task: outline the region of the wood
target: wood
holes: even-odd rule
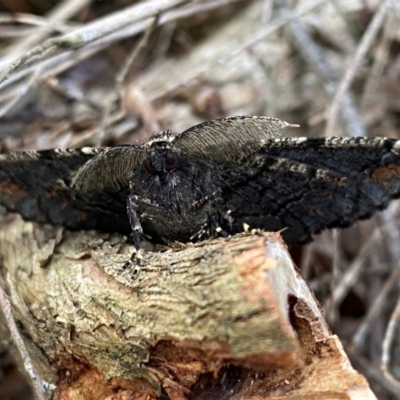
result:
[[[172,399],[196,398],[202,395],[208,398],[229,398],[234,393],[245,399],[297,399],[307,396],[320,399],[347,398],[375,399],[363,377],[352,369],[338,339],[329,331],[315,299],[291,260],[285,245],[278,234],[251,233],[189,245],[176,244],[166,251],[146,252],[140,269],[121,272],[121,268],[131,255],[132,248],[123,236],[101,234],[97,232],[70,232],[56,227],[23,221],[18,215],[9,215],[3,218],[0,234],[0,253],[4,269],[2,286],[7,288],[15,317],[20,325],[42,379],[58,384],[54,398],[58,400],[117,399],[158,399],[162,390]]]

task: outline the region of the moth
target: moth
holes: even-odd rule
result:
[[[0,203],[9,210],[19,212],[25,219],[60,225],[70,229],[95,229],[108,232],[132,233],[135,249],[139,248],[140,236],[144,233],[154,241],[166,243],[174,241],[187,242],[212,236],[233,234],[243,231],[245,225],[270,231],[281,231],[286,243],[306,243],[312,239],[312,235],[326,228],[349,226],[357,220],[370,217],[373,213],[386,207],[391,199],[400,197],[400,141],[386,138],[304,138],[282,137],[282,132],[294,126],[275,118],[241,116],[213,120],[196,125],[181,133],[165,131],[155,135],[142,145],[127,145],[112,147],[18,152],[0,155]]]

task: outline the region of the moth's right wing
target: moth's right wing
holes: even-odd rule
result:
[[[128,145],[119,146],[106,148],[82,166],[74,177],[71,185],[78,190],[99,190],[110,189],[114,191],[129,187],[129,177],[131,170],[139,166],[144,157],[144,149],[140,146]]]
[[[97,148],[84,148],[82,149],[74,149],[19,152],[4,154],[0,155],[0,204],[10,211],[18,212],[24,219],[64,226],[70,229],[98,229],[103,231],[129,233],[130,229],[126,216],[126,190],[89,190],[85,191],[75,190],[71,185],[72,179],[83,166],[103,153],[105,149]]]

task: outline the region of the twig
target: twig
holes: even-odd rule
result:
[[[397,262],[400,258],[400,250],[398,245],[400,242],[400,236],[397,226],[390,229],[386,229],[385,236],[388,242],[388,247],[387,251],[390,257],[391,265],[394,265],[394,268],[379,294],[374,301],[363,321],[359,326],[352,339],[352,343],[356,346],[360,348],[363,346],[365,338],[372,326],[372,321],[382,314],[382,310],[387,303],[387,299],[400,277],[400,267]],[[398,203],[392,203],[389,208],[383,211],[380,215],[383,221],[383,226],[388,225],[396,218],[396,210],[398,207]]]
[[[243,0],[204,0],[206,1],[191,2],[177,9],[172,12],[171,16],[173,16],[173,20],[177,20],[186,18],[189,16],[207,12],[211,11],[217,8],[220,8],[229,4],[243,2]]]
[[[311,269],[312,261],[314,256],[315,250],[312,242],[310,244],[303,246],[302,253],[301,261],[299,267],[302,272],[302,274],[306,280],[306,282],[309,278],[311,274]]]
[[[340,269],[341,259],[340,233],[339,229],[334,229],[332,233],[333,245],[332,275],[330,282],[331,296],[327,300],[325,307],[327,320],[330,325],[334,325],[338,318],[338,304],[334,302],[333,294],[340,281],[340,277],[341,273]]]
[[[7,76],[7,80],[1,83],[2,89],[32,73],[40,66],[43,71],[42,78],[44,79],[49,76],[53,76],[66,70],[81,61],[104,49],[111,44],[120,40],[133,36],[146,30],[151,24],[151,18],[149,18],[129,25],[122,29],[116,31],[74,50],[72,58],[72,51],[68,51],[55,55],[51,58],[48,57],[41,60],[34,60],[27,66],[16,71],[14,70],[12,74]],[[206,3],[196,4],[191,7],[187,6],[180,7],[176,9],[168,10],[160,14],[159,25],[175,21],[180,18],[186,18],[199,12],[208,11],[213,8],[217,8],[229,3],[233,3],[242,0],[227,0],[223,1],[214,1],[210,4]],[[86,24],[86,28],[93,26],[90,24]],[[324,0],[319,0],[320,5]],[[20,84],[25,85],[22,81]],[[108,22],[112,23],[112,20]]]
[[[266,100],[265,98],[266,106],[266,115],[276,115],[275,107],[276,89],[276,85],[272,75],[272,66],[268,65],[267,61],[258,56],[258,55],[251,47],[246,51],[253,57],[254,57],[260,68],[264,73],[264,74],[268,89],[266,95]]]
[[[362,349],[366,337],[369,331],[374,328],[373,322],[377,317],[382,315],[383,308],[387,305],[387,301],[389,296],[393,290],[393,288],[397,285],[400,278],[400,268],[398,267],[392,271],[390,278],[386,280],[385,284],[379,294],[376,298],[373,304],[369,309],[367,314],[360,325],[355,333],[352,338],[352,342],[357,348]]]
[[[11,306],[9,301],[2,287],[0,285],[0,305],[3,311],[8,328],[10,332],[11,337],[22,358],[25,370],[29,374],[36,396],[38,400],[46,400],[46,396],[44,390],[44,386],[36,369],[31,360],[30,356],[23,340],[19,332],[11,311]]]
[[[115,78],[115,85],[114,92],[109,105],[105,111],[102,123],[100,129],[100,134],[98,139],[101,145],[101,140],[104,136],[104,132],[105,128],[109,123],[111,113],[113,110],[113,106],[119,104],[120,111],[116,113],[122,117],[124,115],[124,111],[123,96],[125,80],[129,70],[139,54],[147,45],[151,34],[154,30],[158,23],[158,16],[153,18],[152,22],[148,29],[145,32],[143,36],[138,43],[131,52],[126,58],[120,70],[117,74]]]
[[[144,3],[140,3],[106,16],[62,36],[48,40],[41,45],[34,48],[17,59],[7,68],[0,73],[0,85],[6,80],[11,73],[34,57],[46,55],[52,55],[57,51],[63,51],[76,49],[86,44],[93,42],[134,23],[141,20],[153,17],[162,11],[171,8],[184,2],[184,0],[150,0]]]
[[[19,90],[14,92],[14,94],[0,109],[0,118],[2,118],[20,99],[20,98],[26,94],[37,80],[41,72],[41,68],[37,68],[34,74],[31,75],[24,85],[19,86]]]
[[[386,236],[388,248],[387,249],[393,264],[397,263],[400,259],[400,249],[399,245],[400,241],[400,233],[398,227],[388,230]],[[396,219],[398,212],[400,208],[400,202],[394,202],[389,205],[390,206],[378,215],[379,219],[383,225],[389,224]]]
[[[351,362],[357,370],[361,373],[366,376],[369,381],[375,381],[379,386],[384,388],[390,393],[396,396],[398,395],[398,389],[392,382],[387,380],[386,377],[381,370],[373,365],[369,359],[367,359],[351,345],[347,345],[344,343],[346,352],[349,356]]]
[[[20,13],[11,13],[13,14],[5,13],[0,13],[0,25],[7,24],[22,24],[39,27],[47,29],[48,27],[48,19],[37,15]],[[64,33],[70,31],[73,27],[63,22],[59,22],[56,26],[52,27],[53,30],[57,32]]]
[[[15,42],[10,45],[8,50],[5,50],[0,65],[0,69],[5,67],[4,65],[37,44],[43,42],[44,38],[55,29],[55,27],[63,21],[67,20],[89,4],[91,0],[64,0],[59,4],[48,14],[47,19],[43,19],[47,22],[36,34],[27,36],[22,39],[18,42]]]
[[[274,2],[273,0],[263,0],[263,4],[262,17],[261,17],[264,24],[269,22],[271,20]]]
[[[153,32],[158,23],[158,15],[151,21],[151,24],[147,30],[146,30],[144,35],[141,39],[138,44],[133,50],[126,58],[122,67],[118,73],[115,78],[116,85],[115,86],[115,92],[117,97],[115,101],[121,100],[123,92],[123,87],[125,83],[126,77],[133,63],[136,59],[139,54],[148,44],[150,36]]]
[[[377,11],[362,38],[355,55],[340,83],[328,113],[327,124],[325,136],[334,136],[336,119],[337,115],[343,96],[348,90],[363,59],[370,48],[374,40],[377,35],[387,13],[389,8],[393,6],[393,0],[385,0],[380,6],[379,10]]]
[[[174,33],[176,29],[176,21],[168,24],[163,25],[160,33],[159,38],[152,52],[150,59],[150,64],[155,64],[164,58],[170,46]]]
[[[193,68],[185,74],[181,76],[178,82],[174,82],[163,90],[163,92],[157,92],[151,95],[149,100],[154,101],[171,93],[178,89],[181,86],[197,78],[203,74],[208,73],[215,64],[222,65],[226,64],[232,59],[265,39],[283,27],[293,16],[280,18],[275,22],[256,31],[251,33],[248,37],[243,38],[239,44],[236,42],[230,44],[221,50],[218,58],[206,59],[195,68]],[[298,13],[293,14],[296,16],[306,15],[325,3],[325,0],[316,0],[312,3],[307,5],[305,9]]]
[[[390,370],[389,365],[391,357],[391,346],[397,339],[395,335],[399,330],[400,316],[400,298],[399,298],[396,305],[395,309],[392,314],[387,328],[385,338],[383,342],[383,349],[381,361],[382,362],[381,366],[383,373],[388,381],[390,382],[400,390],[400,381],[394,377]]]
[[[293,16],[288,26],[291,32],[292,39],[298,50],[310,67],[319,77],[326,93],[331,99],[335,91],[337,78],[336,74],[324,57],[320,48],[313,40],[306,30],[304,26],[297,17]],[[340,102],[340,110],[347,136],[365,136],[365,131],[354,102],[354,98],[350,93],[346,92]],[[278,0],[278,3],[282,10],[281,14],[284,16],[292,15],[292,12],[286,0]]]
[[[363,93],[361,97],[360,106],[361,110],[367,111],[366,109],[369,105],[376,104],[377,101],[376,94],[378,92],[381,79],[384,73],[385,68],[389,65],[391,46],[393,42],[393,32],[397,30],[398,17],[395,12],[388,15],[388,21],[384,24],[382,38],[376,49],[373,59],[374,62],[370,70],[369,76],[364,88],[363,89]]]
[[[394,228],[398,226],[398,221],[392,221],[382,227],[375,229],[368,239],[361,248],[358,255],[355,259],[350,265],[347,269],[345,275],[344,273],[340,281],[340,282],[332,294],[332,298],[335,305],[337,307],[348,293],[350,289],[358,279],[362,272],[365,261],[373,247],[373,244],[381,239],[383,234],[386,234],[387,231]]]

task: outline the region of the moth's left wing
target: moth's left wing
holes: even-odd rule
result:
[[[74,190],[71,186],[72,178],[83,165],[101,153],[104,149],[94,148],[75,149],[17,152],[0,155],[0,204],[5,206],[8,210],[18,212],[26,219],[60,225],[72,229],[98,229],[103,231],[129,233],[129,226],[126,216],[126,192],[113,190],[105,191],[91,191],[83,192]]]
[[[256,153],[221,167],[224,203],[232,210],[233,228],[225,227],[233,233],[243,231],[243,222],[254,228],[260,228],[273,231],[283,230],[282,236],[289,243],[303,243],[311,240],[311,235],[327,228],[351,226],[356,220],[370,217],[373,213],[386,207],[391,199],[400,197],[400,141],[382,138],[285,138],[270,140]]]

